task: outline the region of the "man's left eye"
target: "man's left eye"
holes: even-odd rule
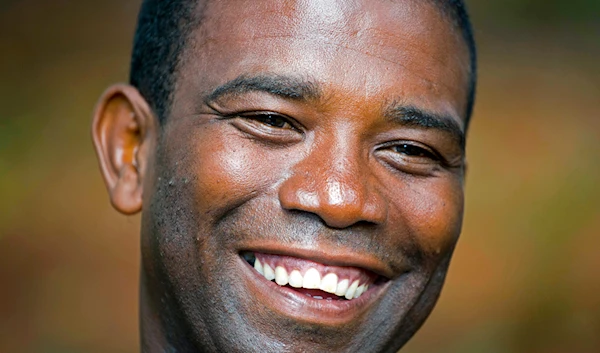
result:
[[[434,160],[440,159],[432,152],[422,147],[410,144],[404,143],[393,147],[393,150],[398,153],[411,157],[415,157],[428,158]]]
[[[274,114],[259,114],[253,115],[248,117],[259,122],[272,127],[279,128],[293,128],[291,124],[284,117]]]

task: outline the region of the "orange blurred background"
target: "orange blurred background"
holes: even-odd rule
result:
[[[544,1],[540,0],[468,1],[477,33],[480,56],[480,77],[477,103],[468,141],[469,168],[465,225],[440,302],[428,322],[402,352],[460,353],[469,352],[600,353],[600,68],[600,0]],[[0,352],[134,352],[138,350],[137,310],[139,217],[124,217],[111,209],[96,163],[89,135],[91,112],[98,96],[110,83],[127,80],[130,50],[139,1],[0,0]]]

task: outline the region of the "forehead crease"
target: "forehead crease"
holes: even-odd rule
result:
[[[258,0],[246,1],[241,0],[235,1],[230,1],[221,0],[217,1],[211,1],[205,11],[204,20],[202,24],[206,30],[205,36],[216,37],[225,36],[236,33],[252,37],[261,32],[283,29],[289,29],[293,24],[293,15],[294,1],[262,1]],[[235,29],[238,31],[231,31]]]
[[[383,53],[379,53],[372,51],[368,51],[368,52],[363,49],[350,46],[350,45],[339,42],[324,40],[322,42],[335,47],[350,51],[354,53],[377,59],[378,60],[400,67],[407,70],[411,69],[407,63],[402,62],[402,58],[400,58],[393,60],[391,56],[388,56]],[[423,74],[417,73],[413,70],[411,70],[411,74],[430,84],[433,86],[441,85],[447,88],[452,88],[451,86],[441,81],[432,79]],[[392,46],[386,46],[386,45],[377,43],[377,45],[380,45],[384,47],[393,48]]]
[[[241,35],[233,38],[227,38],[227,43],[246,43],[250,44],[259,41],[266,41],[279,40],[290,45],[289,40],[293,40],[293,45],[297,46],[304,43],[308,46],[313,45],[326,45],[378,60],[411,71],[411,74],[426,82],[432,86],[442,86],[450,89],[454,89],[453,85],[448,84],[444,81],[431,78],[431,70],[425,70],[423,73],[416,71],[408,61],[412,52],[420,52],[426,55],[428,60],[432,61],[439,64],[443,64],[443,67],[454,75],[459,75],[463,72],[454,65],[449,65],[449,59],[442,58],[438,55],[431,55],[430,51],[420,48],[409,43],[405,43],[402,52],[398,52],[398,47],[387,43],[389,42],[375,39],[369,43],[383,50],[367,50],[359,45],[352,45],[351,42],[341,40],[337,41],[325,38],[315,38],[314,35],[290,33],[257,33],[255,32],[245,36]],[[220,49],[222,44],[222,38],[212,37],[205,37],[200,45],[207,46],[214,46],[215,49]],[[395,50],[394,55],[389,55],[388,50]],[[378,28],[371,28],[370,31],[377,32]],[[430,67],[436,65],[426,65]]]
[[[403,42],[403,47],[409,49],[412,51],[418,51],[428,55],[430,59],[445,65],[450,61],[450,55],[440,55],[448,52],[449,48],[455,51],[455,44],[460,48],[460,41],[458,40],[454,42],[445,41],[443,46],[426,47],[417,45],[406,40],[406,34],[391,30],[385,29],[379,26],[374,26],[365,29],[363,32],[365,37],[372,39],[373,45],[387,49],[396,49],[398,48],[391,43]],[[423,33],[419,35],[422,39],[431,38],[433,34],[429,33]],[[382,36],[392,40],[381,40]],[[422,44],[423,40],[418,41]]]

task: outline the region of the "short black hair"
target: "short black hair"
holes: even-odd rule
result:
[[[465,129],[467,128],[474,108],[477,79],[477,53],[473,29],[464,0],[432,0],[438,7],[442,9],[450,20],[451,20],[454,27],[460,30],[462,36],[468,48],[470,65],[470,73],[468,85],[467,105],[465,114]]]
[[[130,71],[130,84],[137,88],[150,105],[161,123],[165,121],[171,106],[178,68],[184,48],[192,31],[200,24],[205,1],[195,0],[144,0],[139,13],[137,27],[135,34]],[[440,8],[460,31],[468,47],[470,59],[470,75],[466,119],[467,127],[473,110],[477,77],[477,64],[475,42],[471,23],[463,0],[431,0],[431,2]]]
[[[195,13],[198,6],[198,0],[144,0],[140,10],[134,39],[130,70],[130,84],[137,88],[141,94],[148,102],[161,123],[164,122],[169,113],[176,79],[176,73],[181,59],[181,55],[191,33],[201,21],[200,15]]]

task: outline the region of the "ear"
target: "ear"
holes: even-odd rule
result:
[[[111,87],[102,95],[95,109],[92,126],[92,137],[103,177],[108,190],[113,207],[124,214],[133,214],[139,212],[142,207],[143,181],[146,174],[147,162],[154,147],[158,126],[157,120],[145,99],[141,95],[136,88],[122,83]]]

